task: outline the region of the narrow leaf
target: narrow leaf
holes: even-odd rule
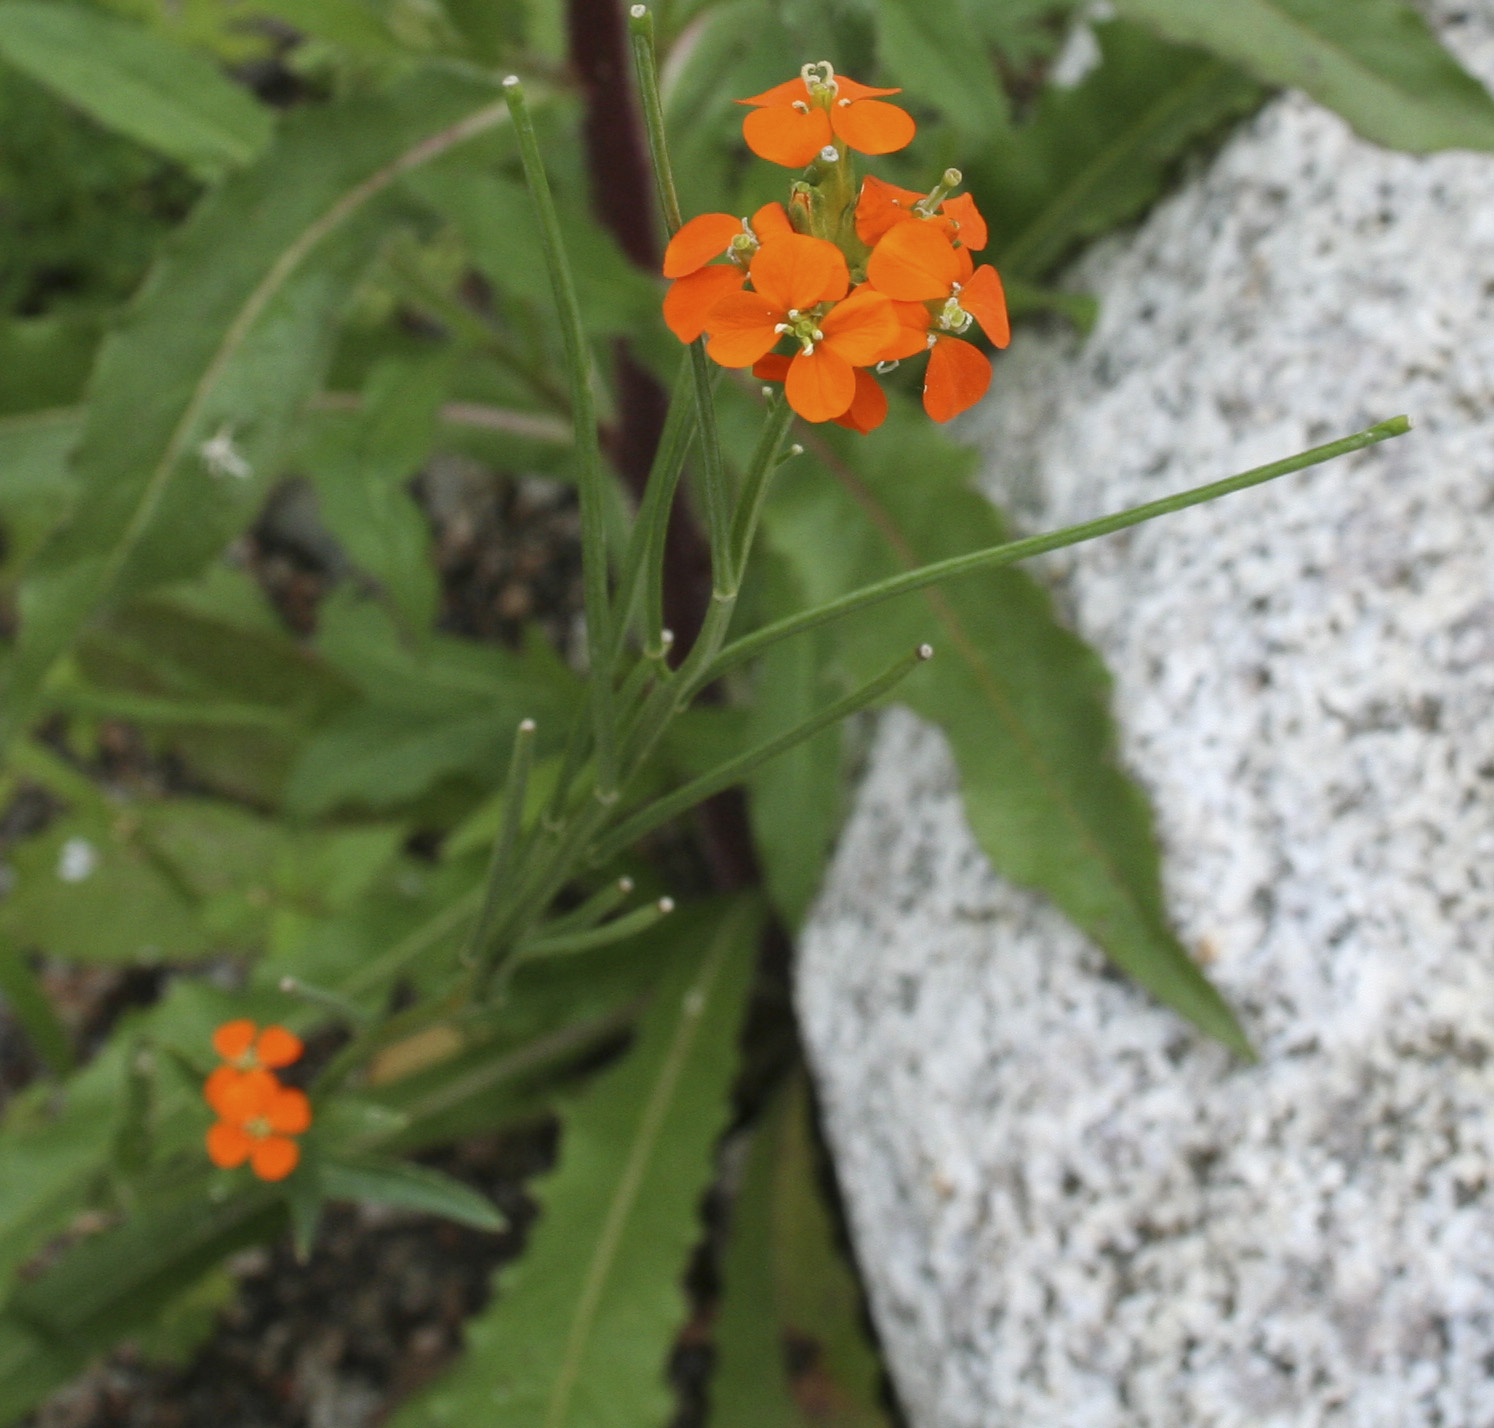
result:
[[[331,1161],[322,1164],[319,1174],[321,1188],[328,1198],[350,1200],[437,1215],[482,1230],[499,1231],[508,1223],[491,1201],[466,1185],[439,1171],[407,1162],[353,1161]]]
[[[1021,571],[982,571],[837,624],[839,659],[859,678],[905,642],[928,637],[941,654],[905,686],[902,697],[914,710],[942,727],[951,745],[972,830],[998,871],[1020,883],[1041,889],[1121,967],[1162,999],[1235,1049],[1248,1052],[1243,1035],[1225,1004],[1171,932],[1163,906],[1157,851],[1145,797],[1116,764],[1106,672],[1090,649],[1057,622],[1047,595]],[[769,523],[774,543],[795,562],[806,586],[820,596],[1004,537],[995,509],[966,485],[972,456],[934,438],[918,415],[898,403],[885,426],[858,445],[854,470],[834,438],[811,437],[812,449],[836,479],[782,485]]]
[[[967,142],[989,139],[1009,126],[1009,107],[992,62],[967,12],[967,0],[943,0],[935,6],[913,0],[878,0],[878,55],[883,67],[910,96],[942,112]]]
[[[273,125],[272,117],[247,90],[229,81],[207,58],[132,23],[91,8],[48,0],[8,0],[0,6],[0,56],[107,126],[168,157],[208,174],[249,163],[268,143]]]
[[[417,77],[388,96],[337,103],[296,115],[263,162],[234,176],[200,205],[179,242],[160,260],[130,321],[106,342],[95,373],[87,427],[74,462],[83,487],[75,516],[38,554],[21,596],[21,637],[7,677],[0,744],[25,722],[48,670],[100,605],[198,571],[253,514],[275,473],[288,426],[320,378],[348,292],[379,237],[368,206],[405,172],[504,120],[505,109],[487,86],[445,75]]]
[[[711,1175],[711,1150],[728,1114],[727,1095],[736,1065],[736,1037],[754,957],[759,917],[750,905],[738,902],[723,912],[682,916],[674,937],[675,961],[659,985],[628,1058],[601,1077],[565,1120],[560,1167],[541,1194],[544,1210],[524,1260],[506,1275],[495,1305],[467,1325],[465,1360],[395,1416],[395,1428],[502,1421],[506,1428],[630,1428],[667,1422],[672,1408],[664,1373],[668,1349],[686,1313],[681,1282],[688,1250],[699,1234],[698,1203]]]
[[[966,167],[970,185],[992,227],[990,253],[1005,275],[1035,280],[1043,278],[1079,243],[1135,216],[1157,197],[1177,160],[1194,144],[1226,122],[1250,111],[1265,96],[1262,88],[1239,71],[1205,53],[1168,44],[1138,25],[1111,21],[1093,27],[1102,55],[1100,64],[1074,89],[1047,88],[1027,124],[1000,136]]]
[[[1226,5],[1205,0],[1115,0],[1121,14],[1147,22],[1173,41],[1204,46],[1268,83],[1300,88],[1347,120],[1364,138],[1417,153],[1453,148],[1494,150],[1494,97],[1441,46],[1423,18],[1401,0],[1230,0]]]
[[[73,1068],[73,1054],[70,1038],[58,1018],[45,989],[13,945],[0,940],[0,997],[29,1038],[39,1058],[56,1075],[64,1075]]]

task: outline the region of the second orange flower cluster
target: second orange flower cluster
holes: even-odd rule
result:
[[[274,1072],[299,1060],[304,1048],[300,1039],[283,1027],[271,1025],[259,1030],[255,1022],[240,1018],[217,1027],[212,1044],[224,1063],[209,1075],[204,1086],[204,1098],[219,1118],[206,1134],[209,1159],[222,1168],[235,1168],[248,1162],[255,1175],[266,1181],[279,1181],[290,1175],[300,1161],[300,1147],[292,1137],[309,1130],[312,1119],[311,1103],[302,1091],[282,1084]]]
[[[780,163],[818,163],[821,171],[794,185],[790,206],[768,203],[746,220],[722,213],[701,214],[683,225],[665,251],[664,274],[674,280],[664,302],[666,323],[686,343],[706,334],[708,355],[725,367],[750,367],[758,378],[783,382],[788,403],[803,418],[869,432],[885,418],[888,400],[870,369],[883,370],[928,351],[922,401],[931,418],[944,422],[977,402],[990,384],[990,363],[982,351],[961,337],[975,322],[998,348],[1008,345],[1010,332],[1002,284],[994,266],[976,266],[971,255],[987,245],[987,227],[970,196],[946,197],[959,175],[952,170],[929,196],[867,177],[858,189],[846,186],[850,172],[845,147],[880,154],[911,140],[913,121],[898,108],[867,96],[890,94],[835,77],[828,66],[806,66],[803,77],[745,102],[757,106],[743,128],[753,150]],[[826,197],[839,189],[848,194],[840,213]]]

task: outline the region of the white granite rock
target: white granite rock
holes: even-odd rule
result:
[[[1045,902],[996,878],[970,836],[942,738],[904,713],[889,715],[800,956],[798,997],[877,1320],[900,1391],[916,1428],[1488,1428],[1494,1424],[1494,158],[1464,153],[1413,159],[1365,145],[1332,115],[1294,96],[1273,103],[1133,236],[1103,245],[1076,276],[1103,301],[1090,341],[1024,336],[1001,365],[998,391],[977,419],[992,483],[1032,527],[1059,525],[1213,478],[1405,410],[1418,431],[1384,448],[1073,552],[1051,569],[1076,623],[1114,670],[1124,755],[1157,806],[1171,908],[1261,1049],[1260,1065],[1242,1066],[1113,974]],[[1494,0],[1442,7],[1441,30],[1469,67],[1494,82]]]

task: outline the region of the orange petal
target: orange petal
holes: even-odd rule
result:
[[[904,301],[924,301],[947,297],[960,271],[959,261],[945,234],[932,224],[914,221],[893,225],[882,238],[868,260],[867,273],[870,282],[889,297]]]
[[[881,425],[887,414],[888,402],[884,391],[874,377],[864,369],[855,369],[855,395],[849,408],[834,420],[842,426],[865,434]]]
[[[941,206],[941,213],[958,224],[957,234],[963,246],[973,251],[981,251],[988,243],[988,230],[986,222],[979,212],[971,195],[965,193],[945,200]]]
[[[866,154],[882,154],[902,149],[912,141],[917,127],[911,115],[896,106],[874,99],[858,100],[843,108],[836,102],[830,112],[830,121],[836,135],[853,149]]]
[[[931,352],[926,372],[923,398],[926,411],[936,422],[945,422],[974,405],[985,393],[991,380],[991,366],[985,355],[970,343],[954,338],[940,336]]]
[[[924,195],[885,182],[868,174],[864,180],[855,211],[856,231],[861,240],[869,246],[874,246],[887,230],[896,224],[907,220],[912,216],[910,210]]]
[[[775,105],[789,105],[796,101],[809,101],[810,91],[802,77],[796,77],[759,94],[748,98],[735,100],[737,104],[758,106]]]
[[[972,276],[974,268],[974,262],[969,250],[962,246],[951,249],[955,255],[958,266],[957,282],[963,285],[969,282]]]
[[[260,1066],[273,1069],[287,1066],[300,1059],[304,1049],[301,1039],[282,1026],[272,1025],[260,1032],[255,1045],[255,1053]]]
[[[931,318],[927,308],[922,302],[896,302],[892,304],[898,324],[898,335],[879,355],[878,360],[899,360],[916,356],[927,349],[927,336]]]
[[[664,318],[671,332],[682,342],[692,342],[704,332],[707,315],[716,302],[727,293],[738,291],[745,281],[745,275],[734,263],[704,267],[675,281],[666,294],[663,305]]]
[[[864,366],[880,360],[885,349],[896,342],[899,336],[899,323],[891,301],[868,284],[862,284],[821,319],[819,325],[824,334],[820,347],[827,348],[854,366]]]
[[[792,235],[795,231],[782,204],[771,201],[755,211],[750,220],[751,229],[757,236],[760,243],[767,242],[768,239]]]
[[[266,1107],[265,1117],[274,1131],[284,1135],[300,1134],[308,1129],[312,1121],[311,1103],[305,1093],[295,1088],[280,1087]]]
[[[763,244],[749,266],[754,288],[775,307],[785,312],[790,309],[807,310],[822,301],[836,300],[845,294],[850,280],[845,258],[835,246],[826,240],[793,233]]]
[[[792,359],[788,355],[770,353],[753,364],[752,375],[764,381],[784,381]]]
[[[220,1121],[210,1127],[206,1135],[206,1146],[209,1157],[213,1164],[222,1168],[235,1168],[246,1161],[255,1147],[254,1139],[238,1125]]]
[[[223,1120],[240,1124],[263,1113],[279,1086],[279,1082],[270,1072],[260,1069],[239,1071],[234,1068],[219,1068],[228,1075],[215,1072],[205,1085],[204,1092],[210,1106]]]
[[[251,1163],[254,1174],[264,1181],[280,1181],[289,1176],[299,1163],[300,1151],[296,1142],[279,1136],[269,1136],[260,1140],[253,1149]]]
[[[842,75],[836,75],[835,80],[837,87],[837,103],[841,100],[848,100],[852,102],[895,94],[902,92],[900,88],[881,88],[865,85]]]
[[[963,288],[959,298],[960,306],[973,315],[990,341],[999,348],[1005,348],[1010,342],[1010,324],[1003,286],[996,269],[989,265],[982,265]]]
[[[236,1019],[220,1025],[211,1037],[214,1050],[225,1060],[238,1061],[248,1053],[253,1043],[257,1029],[256,1023],[248,1019]]]
[[[663,273],[667,278],[677,278],[697,270],[726,252],[733,238],[742,231],[741,220],[725,213],[704,213],[696,216],[684,224],[669,242],[664,256]]]
[[[832,139],[830,116],[820,107],[812,107],[805,113],[786,105],[755,109],[744,118],[743,134],[748,147],[758,156],[787,167],[802,168],[808,165]]]
[[[748,367],[769,352],[781,336],[775,329],[777,324],[785,320],[787,313],[769,303],[760,293],[742,291],[725,295],[711,308],[706,320],[711,335],[706,352],[720,365],[728,367]]]
[[[820,344],[812,354],[798,353],[792,358],[785,382],[785,390],[788,401],[793,410],[808,420],[818,422],[832,419],[847,410],[855,395],[855,371],[846,360]]]

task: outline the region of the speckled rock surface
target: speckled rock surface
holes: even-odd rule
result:
[[[879,1327],[915,1428],[1490,1428],[1494,1410],[1494,159],[1460,153],[1415,160],[1361,144],[1331,115],[1290,97],[1271,106],[1133,236],[1091,254],[1079,279],[1102,296],[1102,322],[1088,343],[1029,337],[1004,361],[1001,389],[976,420],[997,490],[1034,526],[1054,526],[1194,484],[1405,410],[1419,432],[1386,448],[1090,547],[1052,568],[1076,623],[1112,665],[1125,759],[1154,795],[1176,921],[1231,998],[1263,1056],[1256,1068],[1235,1063],[1116,977],[1046,904],[994,877],[968,832],[940,736],[901,712],[888,717],[800,957],[798,998]],[[1472,69],[1494,81],[1494,0],[1442,8],[1442,31]]]

